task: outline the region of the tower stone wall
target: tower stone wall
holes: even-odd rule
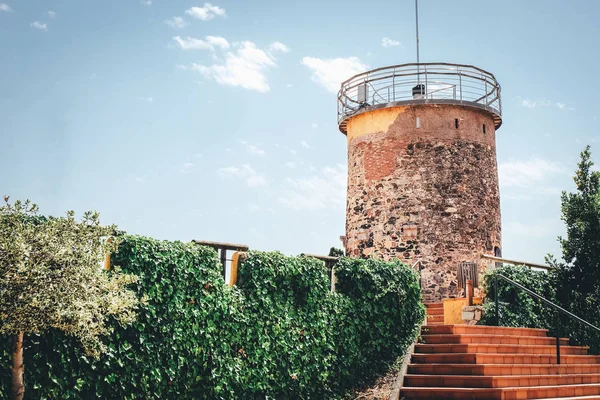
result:
[[[348,191],[347,195],[346,250],[348,255],[358,257],[375,257],[387,260],[400,259],[408,263],[422,261],[422,287],[424,301],[435,301],[460,295],[457,279],[458,265],[463,261],[480,262],[480,254],[494,254],[495,249],[501,249],[501,228],[494,120],[489,112],[472,107],[448,104],[436,105],[421,104],[369,110],[351,117],[347,125],[348,153]]]

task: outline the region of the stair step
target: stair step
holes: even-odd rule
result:
[[[427,315],[427,321],[430,322],[443,322],[444,320],[444,315],[442,314],[440,315]]]
[[[600,373],[600,364],[525,364],[510,365],[504,364],[409,364],[408,369],[408,374],[425,375],[462,375],[485,376],[527,375],[556,375],[583,374]]]
[[[592,395],[593,396],[584,396],[570,397],[552,398],[546,399],[549,400],[600,400],[600,396],[596,396]]]
[[[600,396],[596,396],[592,395],[593,396],[583,396],[571,397],[551,398],[546,399],[548,400],[600,400]]]
[[[472,334],[464,334],[460,335],[452,334],[426,334],[422,336],[424,343],[429,344],[466,344],[470,343],[489,344],[512,344],[535,345],[555,345],[556,341],[556,338],[550,337],[546,337],[511,335],[494,335]],[[561,338],[561,345],[568,345],[569,339],[567,338]]]
[[[587,396],[600,395],[600,384],[583,384],[581,385],[565,385],[526,387],[496,388],[453,388],[451,391],[446,388],[418,387],[412,388],[404,387],[401,392],[401,397],[408,399],[454,400],[470,399],[487,400],[532,399],[551,399],[560,397]]]
[[[427,309],[434,308],[443,308],[443,303],[441,302],[437,303],[423,303]]]
[[[480,325],[441,325],[432,327],[428,326],[422,328],[422,334],[474,334],[497,335],[506,335],[529,336],[546,337],[548,330],[543,329],[525,328],[501,327],[496,327]]]
[[[430,354],[424,353],[416,354],[412,354],[412,362],[420,364],[517,364],[521,365],[528,364],[556,364],[556,355],[516,354],[494,354],[490,353],[484,354],[446,353]],[[582,364],[600,364],[600,356],[588,355],[566,355],[561,352],[561,365]]]
[[[441,353],[483,353],[506,354],[530,354],[535,355],[552,354],[556,354],[556,346],[550,345],[529,345],[507,344],[480,344],[475,343],[471,344],[417,344],[415,347],[415,353],[428,353],[432,354]],[[560,349],[562,355],[587,355],[588,348],[583,346],[565,346]]]
[[[404,381],[404,387],[438,387],[461,388],[494,388],[517,387],[546,386],[569,385],[592,384],[600,384],[600,374],[573,374],[571,375],[525,375],[503,376],[476,376],[454,375],[406,375]]]
[[[444,309],[442,308],[431,308],[427,309],[427,315],[444,315]]]

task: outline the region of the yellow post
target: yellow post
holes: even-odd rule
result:
[[[247,256],[247,252],[236,251],[232,256],[231,264],[230,275],[228,283],[228,286],[231,287],[237,283],[238,268]]]

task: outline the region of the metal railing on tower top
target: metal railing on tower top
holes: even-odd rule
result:
[[[338,121],[341,132],[346,133],[346,124],[348,119],[364,111],[400,105],[423,104],[456,104],[474,107],[488,111],[493,115],[496,129],[502,124],[501,88],[494,75],[489,72],[473,66],[460,64],[438,63],[413,63],[379,68],[356,75],[341,84],[341,89],[338,94]]]

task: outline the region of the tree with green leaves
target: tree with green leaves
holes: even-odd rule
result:
[[[581,154],[581,158],[574,179],[577,191],[573,193],[563,192],[561,196],[561,205],[562,219],[566,226],[567,238],[559,237],[562,250],[562,262],[549,258],[550,263],[556,267],[562,272],[561,276],[562,286],[570,291],[585,294],[593,292],[600,281],[600,172],[592,169],[594,164],[591,160],[590,145]]]
[[[559,237],[562,253],[562,260],[558,261],[551,256],[547,256],[547,262],[556,268],[555,282],[557,299],[562,306],[596,325],[600,323],[600,172],[593,169],[594,164],[591,158],[590,146],[587,146],[581,154],[577,170],[573,179],[576,185],[576,191],[572,193],[563,192],[561,196],[561,217],[566,227],[566,237]],[[594,351],[600,350],[598,344],[600,339],[596,333],[573,320],[563,316],[563,326],[564,332],[570,332],[570,336],[577,343],[591,345]]]
[[[73,211],[68,211],[65,217],[39,217],[37,206],[29,201],[9,203],[9,197],[4,196],[5,204],[0,207],[0,335],[11,335],[14,339],[12,362],[12,394],[14,399],[23,399],[25,388],[24,383],[23,342],[25,334],[40,334],[52,329],[57,329],[78,339],[88,355],[97,356],[105,350],[100,337],[110,332],[107,318],[114,318],[125,325],[135,320],[138,302],[137,295],[126,286],[136,281],[137,277],[114,271],[104,271],[101,266],[104,255],[115,249],[116,242],[104,240],[115,232],[115,226],[100,226],[98,213],[86,212],[78,222]]]

